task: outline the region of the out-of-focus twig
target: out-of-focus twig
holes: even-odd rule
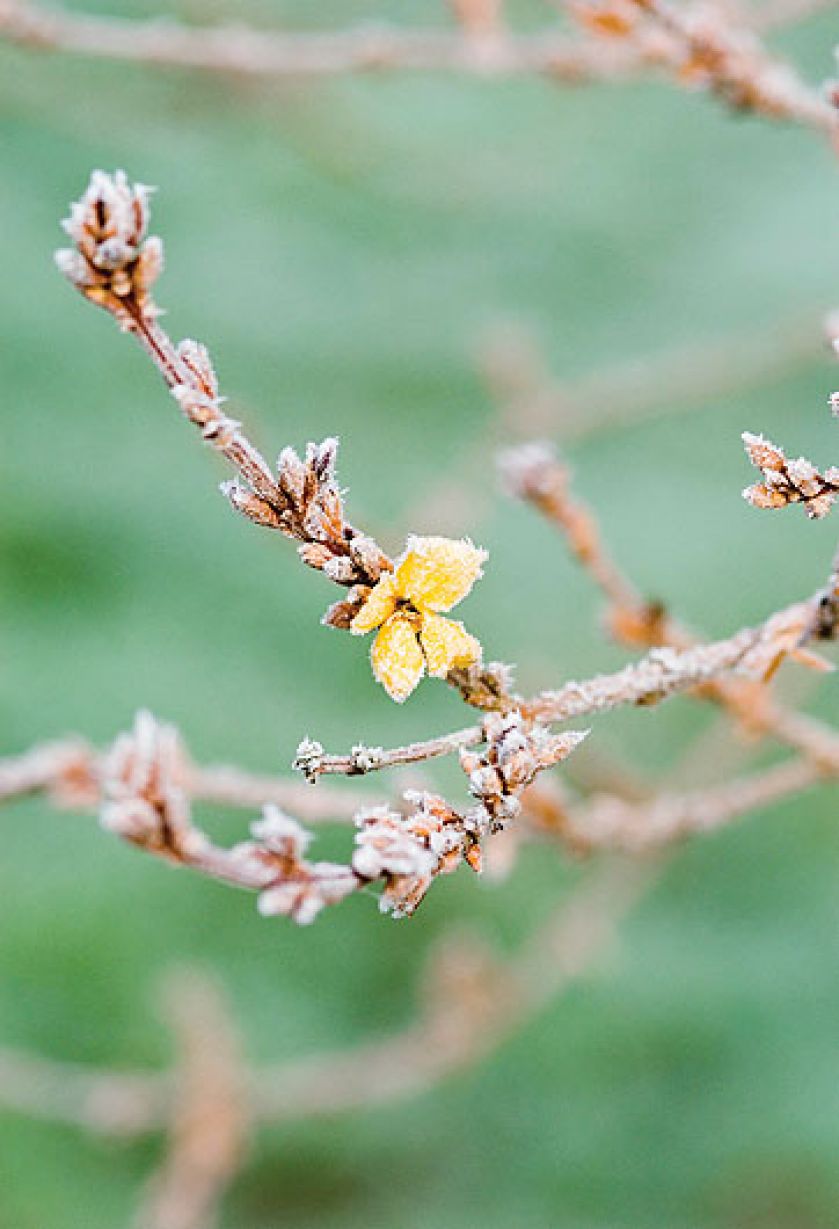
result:
[[[513,324],[495,327],[485,339],[478,352],[478,367],[489,390],[499,407],[498,441],[549,436],[567,444],[660,415],[673,415],[703,409],[719,397],[730,397],[739,389],[772,384],[819,355],[818,339],[820,328],[818,320],[790,318],[758,334],[698,343],[610,365],[602,364],[594,373],[560,381],[550,371],[532,336]]]
[[[79,13],[58,7],[47,9],[26,0],[0,0],[0,36],[28,49],[256,77],[296,79],[373,72],[444,72],[492,77],[541,76],[567,84],[626,78],[646,68],[663,68],[708,87],[729,105],[799,122],[835,134],[835,114],[828,103],[806,87],[788,67],[769,59],[753,35],[733,28],[716,13],[694,7],[684,12],[660,0],[634,0],[646,20],[638,22],[624,19],[630,0],[590,3],[579,0],[569,6],[588,31],[624,35],[620,38],[573,37],[552,28],[533,34],[514,34],[499,16],[499,6],[458,3],[452,6],[460,28],[435,30],[377,27],[309,34],[257,31],[246,26],[189,26],[170,19],[145,20]],[[764,28],[796,19],[780,12],[763,19]]]
[[[551,29],[535,34],[516,34],[498,27],[480,31],[465,28],[430,30],[368,25],[355,30],[296,33],[252,29],[240,23],[234,26],[189,26],[170,19],[145,20],[86,14],[54,6],[48,8],[21,0],[0,0],[0,37],[35,51],[46,51],[259,78],[318,78],[357,73],[419,72],[473,74],[481,77],[540,76],[571,85],[631,76],[647,63],[657,63],[661,54],[654,37],[643,46],[611,46]]]
[[[752,28],[760,32],[769,32],[805,21],[812,17],[835,7],[835,0],[764,0],[759,4],[750,4],[745,22]]]
[[[806,792],[824,780],[824,775],[813,761],[799,757],[722,784],[682,793],[663,792],[648,800],[636,803],[613,796],[596,796],[573,808],[558,806],[552,819],[546,810],[542,820],[572,848],[583,854],[602,849],[635,853],[656,849],[697,834],[711,832],[747,814]]]
[[[612,943],[621,921],[656,877],[660,861],[634,859],[602,863],[546,920],[518,954],[505,961],[490,955],[476,939],[446,944],[435,955],[421,990],[417,1021],[398,1034],[346,1050],[266,1066],[250,1071],[242,1110],[253,1123],[277,1123],[383,1105],[426,1092],[454,1073],[482,1062],[576,978],[584,974]],[[0,1107],[96,1132],[128,1137],[166,1130],[177,1101],[177,1077],[91,1070],[36,1058],[7,1048],[0,1051]]]
[[[85,1065],[48,1059],[8,1046],[0,1048],[0,1104],[5,1110],[41,1120],[57,1122],[78,1129],[116,1138],[131,1138],[155,1132],[165,1127],[169,1112],[170,1080],[166,1074],[98,1069]]]
[[[672,2],[668,0],[566,0],[565,7],[584,27],[609,40],[641,47],[656,35],[661,40],[658,64],[678,82],[690,88],[706,90],[735,111],[753,112],[768,118],[792,120],[825,133],[835,145],[839,131],[839,114],[829,97],[806,86],[789,65],[769,55],[754,30],[735,23],[723,8],[709,4]]]
[[[547,436],[568,444],[656,417],[688,413],[703,409],[720,397],[732,398],[737,390],[766,385],[783,378],[818,356],[819,320],[795,318],[773,326],[757,336],[748,334],[647,355],[640,359],[604,365],[592,373],[561,382],[553,376],[532,336],[513,322],[494,326],[481,340],[476,355],[477,368],[495,404],[495,411],[482,425],[480,439],[470,439],[435,480],[399,519],[407,531],[421,520],[429,530],[443,532],[452,522],[474,531],[492,507],[493,492],[483,478],[497,451],[514,443]]]
[[[131,1229],[213,1229],[218,1220],[218,1206],[228,1186],[243,1163],[250,1121],[247,1075],[228,1008],[214,982],[189,970],[171,977],[167,989],[167,1007],[177,1044],[177,1062],[172,1082],[171,1119],[167,1126],[167,1148],[162,1164],[149,1182]]]

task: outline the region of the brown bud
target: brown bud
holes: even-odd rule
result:
[[[276,510],[266,501],[262,499],[235,481],[221,483],[219,488],[236,510],[258,525],[270,528],[282,528],[282,521]]]

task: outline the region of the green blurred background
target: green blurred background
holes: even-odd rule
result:
[[[224,470],[192,437],[138,350],[64,285],[51,264],[60,219],[95,165],[159,185],[154,221],[169,254],[160,294],[172,332],[208,343],[233,406],[269,453],[337,432],[351,515],[397,550],[405,529],[472,533],[492,559],[462,614],[493,657],[515,661],[523,688],[615,666],[625,658],[600,636],[597,599],[548,529],[497,493],[485,456],[497,414],[474,358],[501,321],[528,332],[562,383],[634,368],[651,380],[667,353],[725,346],[733,357],[765,337],[768,365],[707,399],[691,387],[709,375],[703,359],[656,393],[656,414],[617,422],[611,397],[591,403],[589,430],[568,444],[581,492],[596,506],[615,552],[643,588],[710,633],[723,634],[818,585],[834,546],[835,524],[754,513],[739,497],[750,476],[738,432],[760,430],[823,463],[835,462],[836,436],[824,406],[837,374],[820,342],[820,315],[839,302],[836,160],[810,132],[727,115],[711,101],[659,84],[571,91],[540,83],[385,77],[279,86],[0,50],[0,395],[3,404],[0,718],[4,754],[73,730],[105,744],[142,705],[180,725],[195,756],[283,772],[307,732],[337,751],[356,741],[394,743],[463,723],[458,698],[434,682],[397,710],[372,681],[364,647],[318,625],[332,591],[281,542],[234,516],[214,489]],[[357,1227],[531,1229],[819,1228],[839,1224],[839,840],[835,791],[826,789],[687,846],[625,928],[617,952],[485,1063],[414,1102],[261,1132],[223,1208],[224,1229]],[[392,924],[360,897],[304,929],[260,919],[248,897],[157,864],[102,834],[94,822],[31,802],[0,815],[0,1042],[72,1062],[153,1068],[169,1061],[170,1040],[156,1007],[161,974],[186,963],[211,971],[225,987],[252,1060],[287,1059],[383,1034],[410,1021],[425,954],[451,926],[472,926],[500,949],[513,949],[567,894],[579,874],[558,849],[530,848],[504,884],[483,884],[464,872],[438,885],[413,923]],[[0,1226],[9,1229],[111,1229],[126,1222],[161,1144],[113,1145],[11,1114],[0,1114]],[[644,773],[671,774],[694,736],[712,739],[679,781],[713,781],[738,759],[705,732],[714,718],[684,699],[599,721],[591,744]],[[369,17],[445,22],[431,6],[262,2],[169,9],[170,13],[327,27]],[[835,11],[776,41],[816,81],[830,73]],[[211,829],[228,842],[242,837],[247,816],[214,814]],[[835,716],[835,684],[826,680],[811,707]],[[461,476],[464,487],[450,513],[438,493]],[[344,851],[350,835],[339,829],[318,848]],[[123,12],[151,16],[161,5],[123,3]],[[563,442],[561,412],[548,433]]]

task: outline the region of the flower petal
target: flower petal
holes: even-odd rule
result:
[[[364,634],[382,625],[394,612],[397,606],[395,582],[392,574],[385,573],[371,591],[362,607],[350,623],[350,629],[353,634]]]
[[[436,677],[444,677],[453,666],[467,666],[480,659],[481,653],[480,643],[466,631],[461,623],[436,614],[426,613],[423,618],[420,633],[420,641],[425,657],[429,675]]]
[[[418,606],[422,606],[434,611],[447,611],[466,596],[482,572],[481,566],[488,556],[486,552],[476,547],[467,540],[454,540],[441,537],[409,537],[405,553],[395,572],[395,582],[398,593]]]
[[[372,647],[371,660],[374,675],[393,699],[401,703],[413,692],[425,672],[425,662],[417,637],[414,621],[406,614],[397,613],[389,618],[379,632]]]

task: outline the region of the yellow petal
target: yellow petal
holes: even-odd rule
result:
[[[478,660],[481,655],[481,647],[478,640],[465,631],[462,624],[439,615],[427,613],[423,617],[420,633],[420,641],[426,660],[429,676],[444,677],[453,666],[467,666]]]
[[[423,675],[425,664],[413,620],[408,615],[397,613],[388,619],[377,635],[371,651],[371,661],[374,675],[393,699],[401,703],[413,692]]]
[[[482,572],[481,566],[488,554],[467,540],[455,540],[439,537],[409,537],[404,555],[395,572],[396,589],[400,595],[417,605],[436,611],[447,611],[466,596]]]
[[[393,575],[386,572],[372,589],[365,602],[350,624],[351,631],[355,634],[364,634],[382,625],[396,611],[396,591]]]

